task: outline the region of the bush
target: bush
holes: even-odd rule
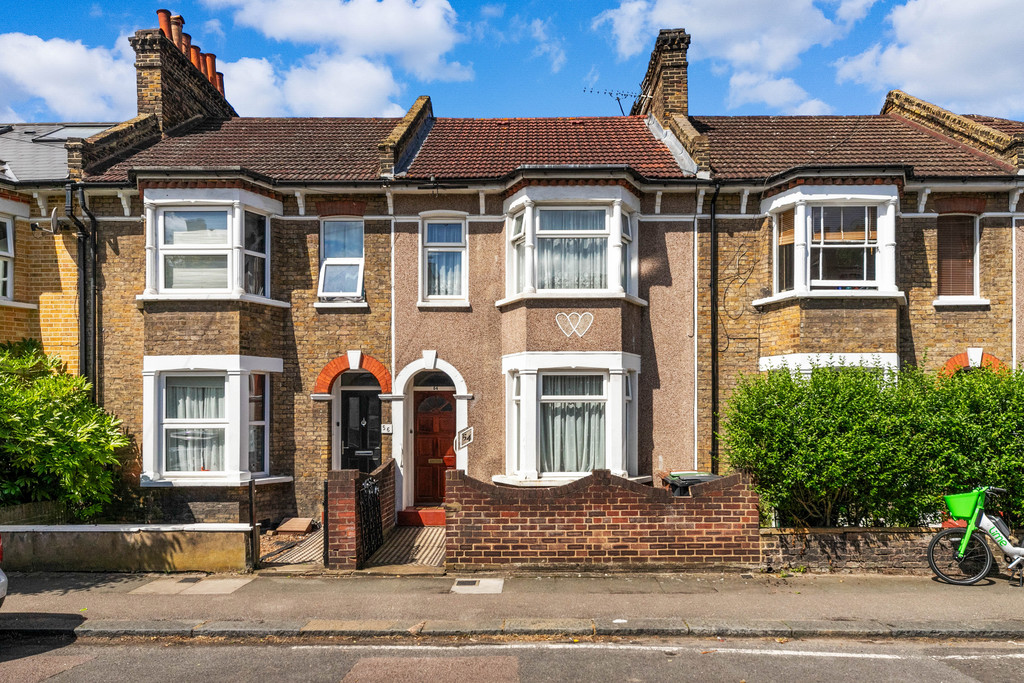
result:
[[[91,387],[85,378],[68,374],[59,359],[45,355],[39,342],[31,340],[0,345],[0,506],[43,500],[65,501],[73,517],[84,520],[93,516],[111,499],[119,463],[116,450],[129,444],[120,427],[120,421],[105,412],[90,399]]]
[[[929,375],[909,366],[897,374],[873,368],[844,367],[836,369],[814,368],[809,376],[778,372],[742,378],[728,405],[721,435],[733,466],[751,473],[765,513],[774,513],[780,525],[825,526],[911,526],[935,520],[944,507],[940,495],[966,491],[981,485],[1001,486],[1011,493],[999,503],[1013,521],[1024,520],[1024,375],[984,370],[947,376]]]

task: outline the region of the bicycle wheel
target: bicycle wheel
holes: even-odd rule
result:
[[[943,581],[957,585],[970,585],[976,583],[986,576],[992,567],[993,556],[983,536],[984,532],[978,529],[973,532],[967,546],[963,559],[958,562],[956,555],[965,533],[963,528],[947,528],[935,535],[928,547],[927,556],[930,568]]]

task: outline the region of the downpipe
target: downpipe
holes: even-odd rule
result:
[[[711,416],[711,446],[710,457],[712,474],[719,474],[720,467],[719,438],[719,345],[718,322],[719,316],[719,290],[718,265],[719,249],[716,220],[717,200],[722,185],[716,181],[710,207],[710,232],[709,239],[710,261],[710,304],[711,326],[710,330]]]
[[[97,397],[97,376],[96,372],[97,348],[97,289],[96,285],[98,221],[86,204],[84,186],[74,183],[68,183],[65,187],[65,216],[76,226],[79,309],[79,372],[91,384],[90,397],[94,402]],[[90,221],[87,227],[74,213],[74,192],[77,188],[78,204]]]

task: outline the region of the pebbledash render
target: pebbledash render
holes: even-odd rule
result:
[[[98,222],[98,396],[123,421],[137,448],[138,479],[154,518],[183,521],[244,521],[248,483],[256,481],[258,517],[319,516],[329,470],[373,470],[394,458],[396,512],[444,503],[447,469],[515,491],[572,483],[596,469],[658,487],[669,471],[728,471],[728,458],[711,437],[739,374],[837,364],[923,364],[930,369],[1017,364],[1017,238],[1024,225],[1024,123],[987,117],[958,115],[894,90],[874,116],[730,117],[689,115],[686,32],[662,30],[630,116],[490,119],[437,118],[427,97],[419,97],[403,118],[244,118],[232,111],[206,64],[183,45],[180,31],[141,30],[132,39],[139,71],[139,117],[69,146],[69,174],[84,183],[86,202]],[[16,304],[48,306],[31,281],[47,269],[19,244],[46,207],[17,184],[0,181],[1,211],[16,228],[14,256],[0,254],[12,269]]]

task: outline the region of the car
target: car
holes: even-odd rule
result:
[[[0,606],[1,608],[7,594],[8,582],[6,575],[3,572],[0,568]],[[3,553],[2,536],[0,536],[0,563],[3,559]]]

